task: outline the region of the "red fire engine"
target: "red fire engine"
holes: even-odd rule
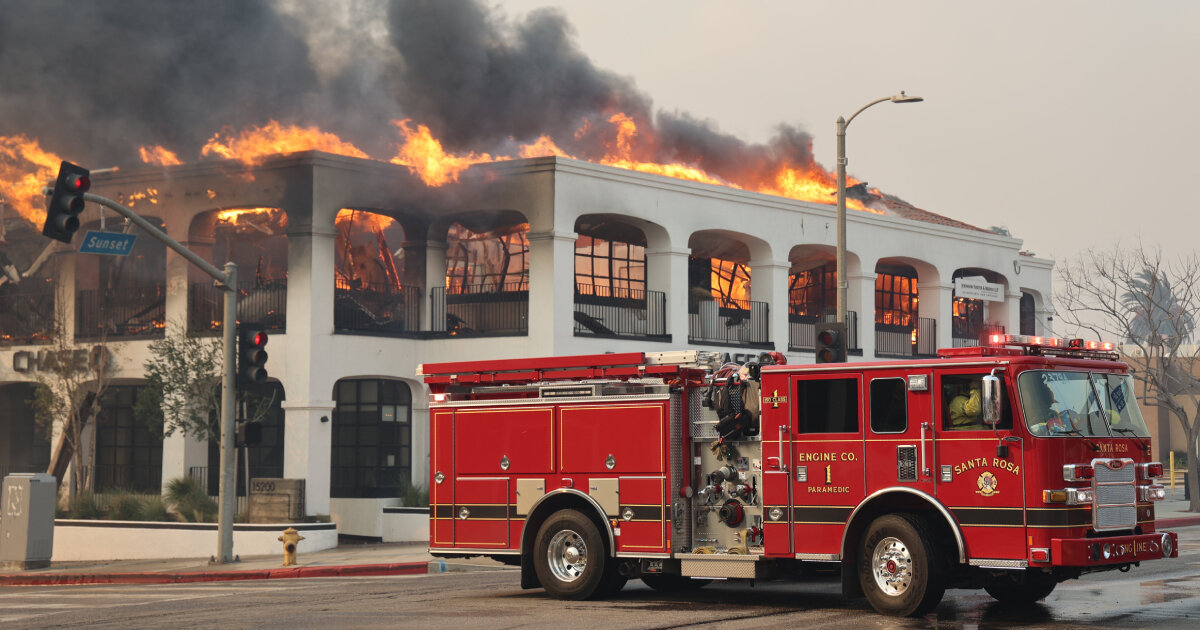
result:
[[[430,387],[431,489],[430,553],[440,557],[487,556],[521,566],[521,585],[564,599],[603,598],[636,577],[657,590],[697,589],[715,578],[754,580],[840,576],[847,597],[864,595],[879,613],[916,615],[936,607],[946,588],[982,588],[1000,601],[1029,602],[1046,597],[1060,581],[1177,555],[1177,535],[1155,529],[1154,501],[1164,498],[1161,463],[1151,462],[1149,434],[1136,402],[1132,379],[1108,344],[1001,335],[994,345],[944,350],[929,360],[798,365],[720,364],[717,353],[690,351],[426,364],[419,370]]]

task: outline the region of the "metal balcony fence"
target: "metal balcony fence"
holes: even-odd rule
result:
[[[916,327],[908,327],[892,325],[876,324],[876,356],[901,358],[916,357],[936,357],[937,349],[936,320],[932,318],[918,318]]]
[[[968,328],[964,330],[955,330],[952,339],[952,348],[969,347],[982,345],[986,345],[988,336],[995,334],[1005,334],[1005,327],[1001,325],[982,324]]]
[[[392,334],[414,332],[418,331],[422,291],[421,287],[413,286],[400,287],[387,283],[368,283],[350,287],[335,287],[334,324],[335,331]]]
[[[431,319],[433,331],[448,336],[504,336],[528,334],[528,309],[529,305],[527,285],[523,283],[510,283],[498,287],[494,285],[469,285],[458,288],[451,294],[447,294],[445,287],[435,287],[431,289]]]
[[[789,314],[789,351],[814,351],[817,324],[836,322],[836,309],[826,309],[818,316],[804,316]],[[847,350],[852,351],[861,351],[859,340],[858,315],[856,311],[847,311]]]
[[[47,343],[52,340],[54,330],[55,306],[55,292],[53,283],[38,283],[36,289],[22,292],[8,292],[0,291],[0,346]]]
[[[94,487],[96,492],[104,492],[125,490],[135,492],[157,493],[161,491],[162,465],[160,463],[141,465],[102,465],[98,464],[94,466]]]
[[[270,330],[286,330],[287,279],[262,283],[252,279],[244,282],[238,282],[238,294],[237,319],[241,322],[251,322],[259,324]],[[192,333],[203,333],[221,331],[224,318],[224,292],[208,281],[188,285],[188,330]]]
[[[726,299],[723,305],[715,301],[703,300],[689,306],[689,343],[701,343],[742,346],[765,346],[770,344],[769,325],[769,305],[764,302]]]
[[[159,337],[165,333],[165,286],[161,284],[108,290],[86,289],[77,292],[75,305],[76,337],[82,339],[96,339],[106,334],[109,338],[136,338]]]
[[[575,293],[574,336],[619,338],[624,337],[645,339],[666,338],[666,296],[664,292],[609,287],[601,285],[577,284]]]

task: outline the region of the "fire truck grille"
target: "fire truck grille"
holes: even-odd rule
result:
[[[1114,469],[1108,465],[1109,460],[1094,460],[1093,464],[1095,472],[1094,485],[1095,498],[1093,528],[1098,531],[1131,529],[1136,525],[1137,519],[1135,466],[1130,462]]]
[[[897,481],[917,481],[917,450],[915,446],[909,445],[901,445],[897,447]]]

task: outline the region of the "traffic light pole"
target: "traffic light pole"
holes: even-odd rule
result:
[[[170,237],[164,232],[138,215],[132,210],[115,201],[94,194],[84,193],[84,199],[114,210],[215,279],[217,287],[224,291],[224,318],[223,322],[224,360],[224,372],[222,381],[220,466],[217,562],[223,564],[233,562],[233,519],[236,508],[235,470],[236,464],[234,445],[236,388],[235,377],[235,337],[237,306],[237,270],[235,262],[226,262],[223,272]]]

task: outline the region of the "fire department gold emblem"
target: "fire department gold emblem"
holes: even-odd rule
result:
[[[998,481],[991,471],[984,471],[978,478],[977,483],[978,489],[977,494],[984,496],[990,496],[998,493]]]

